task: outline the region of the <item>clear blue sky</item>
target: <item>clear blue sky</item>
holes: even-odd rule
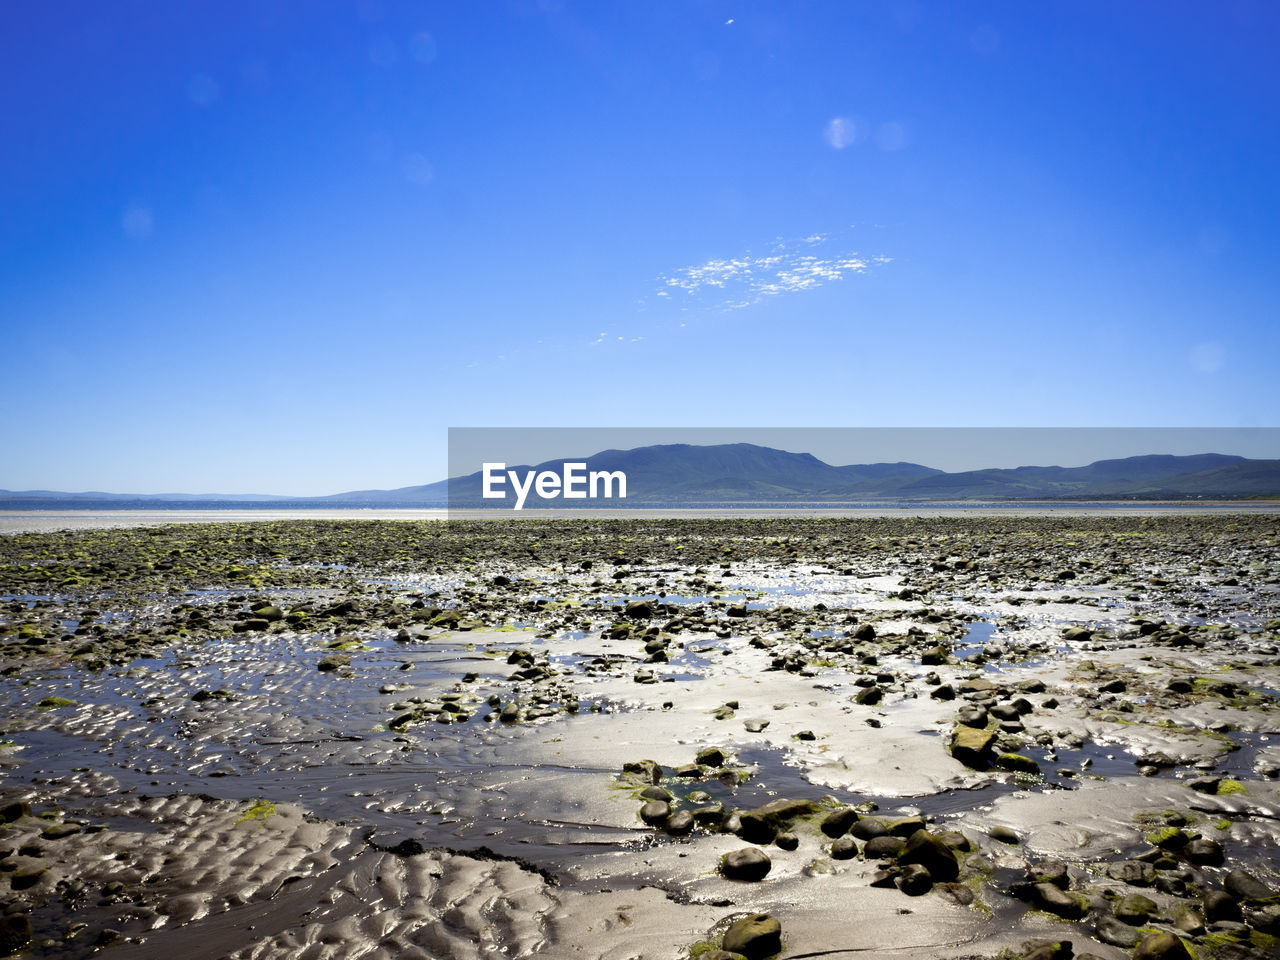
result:
[[[1270,426],[1279,424],[1280,70],[1275,64],[1280,8],[1269,2],[761,2],[631,3],[165,2],[14,0],[0,10],[0,315],[5,352],[0,488],[313,494],[426,482],[445,475],[447,426]]]

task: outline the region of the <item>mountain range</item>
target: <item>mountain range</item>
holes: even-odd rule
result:
[[[676,444],[603,451],[587,457],[558,459],[534,465],[506,466],[521,476],[530,470],[560,472],[564,460],[586,463],[586,471],[623,471],[627,477],[627,500],[576,500],[575,506],[705,505],[719,503],[834,503],[876,500],[909,501],[970,500],[1095,500],[1236,499],[1280,496],[1280,460],[1262,460],[1212,453],[1188,456],[1150,455],[1098,461],[1081,467],[1029,466],[950,472],[906,462],[832,466],[807,453],[793,453],[749,443],[700,446]],[[386,490],[362,490],[317,497],[294,497],[274,495],[64,493],[56,491],[0,491],[0,509],[397,508],[511,506],[513,500],[482,500],[479,471],[429,484]],[[531,490],[525,507],[566,506],[565,499],[542,500]]]

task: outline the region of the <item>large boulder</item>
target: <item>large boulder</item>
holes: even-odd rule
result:
[[[1158,932],[1146,936],[1138,946],[1133,955],[1133,960],[1192,960],[1192,956],[1179,938],[1170,932]]]
[[[654,800],[646,802],[640,809],[639,814],[642,821],[650,825],[659,825],[665,823],[670,817],[672,812],[670,804],[666,801]]]
[[[959,874],[959,864],[953,851],[944,843],[926,830],[920,829],[911,835],[898,859],[900,865],[918,864],[928,870],[931,877],[935,882],[947,882],[956,880]]]
[[[624,610],[624,616],[630,619],[640,620],[641,619],[647,620],[652,618],[654,614],[654,605],[650,601],[644,600],[636,600],[628,603]]]
[[[995,731],[962,725],[956,727],[951,740],[951,753],[955,759],[974,769],[985,770],[991,765],[992,747],[996,738]]]
[[[840,837],[847,833],[852,825],[859,820],[859,814],[852,807],[844,806],[832,811],[821,821],[820,828],[825,835],[832,838]]]
[[[1276,896],[1275,892],[1251,874],[1241,869],[1234,869],[1227,874],[1224,880],[1224,887],[1236,900],[1244,902],[1261,902],[1269,900]]]
[[[1033,888],[1034,904],[1041,909],[1067,919],[1079,919],[1089,910],[1089,900],[1082,895],[1065,890],[1052,883],[1036,883]]]
[[[731,924],[725,934],[722,947],[727,951],[740,954],[750,960],[763,960],[781,951],[782,947],[781,934],[781,926],[778,920],[767,914],[755,914],[738,920]]]
[[[747,847],[727,853],[721,860],[720,871],[727,879],[747,881],[757,881],[766,877],[771,868],[771,859],[757,847]]]

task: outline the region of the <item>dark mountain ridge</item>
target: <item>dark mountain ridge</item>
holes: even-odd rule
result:
[[[541,499],[531,489],[525,506],[621,506],[764,502],[787,503],[833,503],[878,500],[930,501],[956,500],[1230,499],[1280,496],[1280,460],[1259,460],[1213,453],[1186,456],[1148,455],[1098,461],[1081,467],[1035,466],[984,469],[951,473],[908,462],[832,466],[810,454],[741,443],[703,446],[676,444],[603,451],[586,457],[557,459],[534,465],[506,465],[522,478],[531,470],[560,473],[564,461],[586,463],[586,471],[622,471],[627,477],[626,501]],[[464,476],[391,490],[361,490],[319,497],[224,495],[61,493],[53,491],[0,491],[0,509],[282,508],[511,507],[513,500],[482,499],[480,471]]]

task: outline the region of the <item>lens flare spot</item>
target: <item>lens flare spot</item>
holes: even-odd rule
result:
[[[405,158],[402,167],[405,178],[411,183],[421,186],[429,185],[435,177],[434,166],[421,153],[412,153]]]
[[[429,64],[436,60],[437,54],[437,48],[436,41],[430,33],[423,31],[414,35],[409,44],[410,57],[417,62],[423,64]]]
[[[1194,346],[1190,356],[1192,366],[1201,373],[1215,373],[1222,368],[1225,357],[1225,351],[1221,344],[1214,342],[1204,342]]]
[[[189,79],[187,85],[187,96],[192,103],[198,106],[208,106],[217,100],[220,92],[218,84],[212,78],[205,74],[194,74]]]
[[[829,121],[824,132],[825,139],[830,146],[837,150],[842,150],[853,144],[856,140],[858,131],[856,122],[851,117],[839,116]]]
[[[125,210],[121,219],[121,226],[125,235],[132,239],[143,239],[151,235],[154,227],[153,214],[149,207],[143,202],[133,202]]]

